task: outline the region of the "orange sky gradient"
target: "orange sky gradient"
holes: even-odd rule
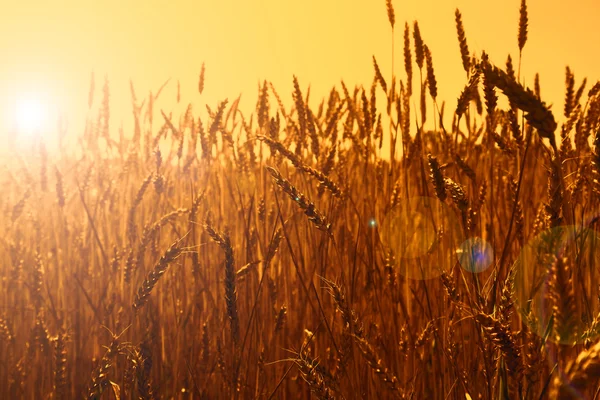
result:
[[[291,101],[292,75],[297,75],[303,91],[310,83],[312,106],[343,78],[351,88],[356,84],[370,85],[373,76],[372,55],[376,56],[385,77],[391,79],[391,31],[387,18],[384,0],[306,0],[302,1],[260,0],[179,1],[133,0],[113,1],[26,0],[18,2],[4,2],[0,21],[0,139],[10,134],[14,122],[16,98],[40,98],[53,119],[61,112],[69,120],[69,134],[83,132],[90,75],[94,70],[96,78],[96,100],[100,99],[103,78],[106,73],[111,83],[111,120],[114,133],[123,119],[126,132],[131,131],[129,79],[133,79],[140,98],[155,90],[168,78],[173,78],[157,106],[167,112],[176,111],[175,98],[177,78],[181,81],[183,107],[193,101],[196,110],[205,113],[204,104],[215,105],[224,98],[233,99],[243,92],[241,107],[248,112],[253,109],[257,94],[257,84],[264,79],[272,81],[284,100]],[[402,52],[402,34],[405,21],[418,20],[424,40],[431,50],[438,83],[438,99],[447,101],[446,116],[455,107],[456,99],[466,82],[466,74],[462,68],[453,12],[458,7],[462,13],[470,52],[486,50],[495,64],[503,66],[509,53],[518,60],[517,33],[520,0],[493,2],[477,0],[393,1],[396,17],[395,50],[395,74],[405,80]],[[523,56],[522,79],[531,85],[535,72],[540,72],[543,101],[554,104],[553,109],[559,120],[562,115],[565,68],[568,64],[575,73],[577,87],[587,75],[589,88],[600,76],[600,2],[596,0],[528,0],[529,34]],[[205,93],[199,97],[197,90],[198,74],[203,61],[206,65]]]

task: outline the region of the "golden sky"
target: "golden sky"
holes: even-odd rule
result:
[[[209,1],[107,0],[103,1],[37,0],[8,1],[4,0],[0,20],[0,127],[5,136],[14,119],[14,105],[17,98],[38,98],[54,117],[60,111],[68,117],[70,133],[82,131],[91,71],[95,71],[97,96],[101,90],[103,76],[107,74],[111,83],[113,129],[130,113],[128,80],[133,78],[139,98],[158,88],[168,77],[173,78],[159,106],[168,111],[173,110],[177,78],[181,81],[182,103],[213,104],[225,98],[232,100],[243,92],[242,107],[248,110],[254,106],[258,80],[271,80],[285,100],[291,100],[292,76],[297,75],[303,90],[310,82],[312,104],[343,79],[351,86],[358,84],[370,85],[373,73],[372,55],[376,55],[385,77],[391,77],[391,31],[387,18],[384,0],[217,0]],[[396,1],[395,73],[403,78],[402,37],[404,22],[418,20],[424,40],[432,51],[440,97],[451,110],[466,80],[461,62],[454,21],[455,7],[461,10],[471,52],[486,50],[495,64],[503,65],[509,53],[518,60],[517,32],[520,1],[450,0]],[[562,114],[565,66],[569,65],[575,73],[577,86],[585,75],[593,84],[600,76],[600,2],[596,0],[529,0],[529,38],[524,50],[522,76],[525,82],[532,83],[535,72],[540,72],[543,100],[554,105],[555,114]],[[206,65],[206,86],[202,98],[197,93],[197,77],[203,61]]]

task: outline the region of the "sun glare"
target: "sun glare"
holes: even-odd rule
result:
[[[16,105],[15,114],[15,120],[19,132],[28,136],[39,133],[42,128],[46,118],[46,110],[42,102],[36,98],[25,98],[19,100]]]

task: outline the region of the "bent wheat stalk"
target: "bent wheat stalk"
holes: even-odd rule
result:
[[[179,241],[176,241],[169,247],[152,270],[149,273],[139,288],[134,300],[133,307],[135,311],[139,310],[146,302],[148,297],[160,278],[166,271],[169,265],[176,260],[183,250],[179,245]]]
[[[331,235],[331,224],[324,215],[323,215],[317,210],[315,205],[309,200],[293,185],[280,174],[279,171],[274,168],[267,166],[266,168],[273,178],[275,182],[291,199],[295,201],[308,217],[309,221],[313,223],[317,228]]]

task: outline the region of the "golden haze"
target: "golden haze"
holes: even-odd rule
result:
[[[174,1],[138,0],[93,2],[64,0],[4,2],[0,19],[0,127],[4,136],[13,125],[15,98],[40,95],[50,106],[53,116],[59,111],[68,117],[71,134],[83,130],[90,74],[95,71],[98,90],[106,73],[111,83],[112,127],[113,133],[123,118],[127,130],[131,125],[128,80],[132,78],[140,97],[157,88],[168,78],[172,80],[159,106],[168,111],[174,109],[177,78],[181,83],[183,103],[193,102],[203,111],[205,103],[215,106],[223,97],[232,100],[242,93],[241,109],[251,110],[257,95],[257,83],[265,79],[272,81],[281,93],[289,93],[292,87],[292,75],[297,75],[303,88],[311,85],[314,103],[343,78],[351,88],[356,84],[369,85],[373,74],[371,57],[375,54],[386,78],[391,76],[391,38],[383,1],[334,1],[308,0],[297,2],[272,0]],[[419,20],[422,33],[432,52],[439,84],[439,96],[452,110],[466,79],[461,63],[454,23],[454,9],[461,9],[471,52],[487,51],[496,64],[503,65],[509,52],[515,61],[519,55],[516,40],[519,1],[490,2],[471,0],[441,1],[395,1],[396,21],[395,72],[404,78],[402,59],[402,29],[405,21]],[[600,30],[596,28],[600,17],[600,3],[593,0],[564,1],[530,0],[528,4],[530,18],[528,44],[524,53],[522,75],[525,82],[532,83],[535,72],[540,72],[544,100],[560,110],[563,105],[564,72],[567,62],[578,78],[588,77],[593,83],[598,77]],[[203,99],[197,96],[197,76],[203,61],[207,69],[207,83]]]
[[[376,53],[385,76],[390,74],[390,41],[384,7],[298,3],[282,11],[280,3],[222,3],[217,7],[136,4],[87,8],[80,3],[55,7],[22,5],[3,37],[14,57],[3,66],[5,112],[10,126],[12,96],[17,98],[20,131],[32,130],[28,149],[11,147],[0,169],[0,399],[90,399],[357,399],[593,399],[600,381],[600,241],[600,82],[579,86],[585,68],[596,64],[586,34],[568,38],[595,10],[579,8],[576,21],[568,21],[568,12],[544,3],[544,9],[530,7],[530,36],[525,34],[527,14],[522,0],[518,41],[526,60],[519,80],[511,68],[497,68],[517,42],[516,12],[489,8],[479,15],[462,3],[467,39],[458,23],[464,67],[471,75],[455,112],[461,121],[445,129],[422,128],[430,98],[455,98],[465,81],[454,38],[453,9],[421,1],[422,11],[396,8],[397,20],[420,18],[425,45],[417,29],[410,47],[420,68],[425,54],[428,90],[400,90],[379,74],[371,89],[350,91],[356,82],[371,83],[371,54]],[[42,120],[44,100],[72,119],[78,154],[53,150],[34,135]],[[110,137],[109,123],[138,112],[140,99],[168,75],[181,78],[184,101],[174,104],[175,79],[150,116],[125,135]],[[242,91],[253,100],[253,85],[263,78],[272,79],[290,106],[281,108],[265,84],[249,125],[249,113],[236,113],[237,102],[216,102]],[[213,112],[194,107],[177,120],[189,99],[196,99],[196,77],[202,60],[208,63],[205,98]],[[569,73],[564,108],[558,100],[553,114],[539,96],[560,99],[561,72],[570,60],[579,80]],[[88,68],[97,71],[96,108],[86,116]],[[348,82],[316,113],[314,105],[342,76]],[[138,87],[138,98],[131,113],[126,82],[130,75]],[[543,83],[532,92],[522,87],[539,68]],[[383,142],[402,143],[403,154],[387,156]],[[111,75],[111,105],[102,89],[104,73]],[[469,59],[465,40],[477,54],[484,46],[491,54]],[[311,108],[305,104],[307,83],[313,84]],[[375,102],[383,88],[389,108]],[[496,104],[495,90],[504,92],[504,104]],[[157,108],[175,114],[164,122]],[[566,123],[558,125],[554,117],[569,116]],[[485,22],[484,33],[474,27]]]

